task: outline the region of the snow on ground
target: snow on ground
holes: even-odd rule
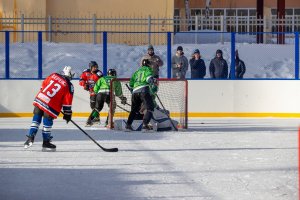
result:
[[[151,133],[133,132],[129,133],[106,130],[100,126],[89,128],[84,127],[85,118],[75,118],[73,119],[105,148],[119,147],[119,153],[106,153],[99,148],[72,124],[66,125],[61,118],[55,121],[52,133],[54,137],[53,143],[57,145],[57,152],[41,152],[41,133],[39,132],[32,148],[28,150],[22,149],[26,134],[31,122],[31,118],[0,118],[0,199],[27,200],[73,199],[71,200],[91,199],[112,200],[116,199],[139,200],[154,199],[183,200],[283,200],[291,200],[298,199],[298,136],[297,132],[300,119],[210,118],[201,118],[189,120],[189,130],[182,132],[173,132]]]
[[[255,44],[255,36],[243,35],[237,35],[237,39],[236,48],[239,52],[240,58],[245,62],[247,69],[244,78],[295,78],[295,45],[287,39],[288,44],[284,45],[270,44]],[[99,66],[102,66],[103,44],[71,43],[55,43],[43,42],[43,78],[56,71],[61,71],[62,66],[67,65],[71,65],[76,74],[77,79],[85,68],[86,69],[90,61],[94,60],[98,62]],[[210,78],[208,69],[210,62],[214,57],[217,49],[221,49],[225,60],[227,60],[229,67],[231,62],[231,52],[230,33],[224,35],[224,43],[219,42],[222,34],[216,32],[214,33],[204,33],[198,34],[198,40],[195,39],[196,34],[190,33],[176,33],[172,47],[172,55],[174,55],[178,46],[182,45],[186,56],[189,60],[195,48],[199,49],[207,67],[205,78]],[[38,78],[38,43],[12,43],[10,46],[10,78]],[[140,60],[147,51],[147,46],[134,46],[114,44],[108,44],[107,56],[108,60],[108,68],[116,68],[120,78],[129,78],[139,66]],[[154,45],[155,53],[160,56],[164,62],[164,66],[160,69],[160,77],[167,77],[167,45]],[[0,77],[5,78],[5,60],[4,45],[0,43],[0,67]],[[185,78],[190,78],[190,66]]]

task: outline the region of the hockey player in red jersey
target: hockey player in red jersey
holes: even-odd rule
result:
[[[100,78],[104,75],[103,74],[98,68],[98,66],[97,62],[93,61],[92,60],[89,64],[89,69],[85,69],[81,75],[80,77],[79,84],[81,86],[90,93],[90,106],[92,110],[95,108],[96,104],[96,96],[97,96],[94,91],[94,87],[99,78]],[[87,125],[92,125],[92,122],[96,122],[100,121],[99,118],[93,118],[90,121],[88,118],[87,122]]]
[[[48,76],[43,82],[39,92],[36,96],[33,103],[34,107],[33,114],[34,114],[29,132],[27,136],[28,138],[24,145],[24,149],[32,146],[35,137],[37,133],[42,120],[43,118],[43,126],[42,130],[43,142],[43,150],[50,150],[54,151],[57,147],[51,143],[52,136],[51,135],[51,129],[53,124],[53,120],[57,118],[57,117],[62,109],[64,113],[63,119],[68,123],[71,119],[72,115],[72,105],[74,89],[72,84],[70,81],[74,74],[72,74],[70,66],[65,66],[63,70],[62,74],[54,73]]]

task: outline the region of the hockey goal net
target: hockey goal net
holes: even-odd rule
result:
[[[178,122],[177,129],[187,129],[188,115],[188,83],[186,80],[170,79],[158,79],[158,89],[157,96],[160,98],[155,98],[156,104],[161,108],[165,108],[170,114],[170,118]],[[131,97],[132,95],[128,87],[129,85],[129,79],[125,79],[116,79],[111,82],[111,103],[109,111],[110,115],[110,127],[113,127],[113,122],[116,120],[124,120],[126,123],[131,109]],[[121,84],[123,94],[127,99],[127,104],[123,105],[121,102],[120,98],[116,97],[114,94],[112,85],[115,81],[119,81]],[[116,106],[114,114],[113,113],[112,105],[115,100]]]

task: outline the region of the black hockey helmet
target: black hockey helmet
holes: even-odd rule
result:
[[[92,68],[93,67],[95,66],[98,70],[98,65],[96,61],[90,61],[89,65],[90,71]]]
[[[217,55],[218,53],[222,55],[223,54],[222,50],[218,49],[216,52]]]
[[[117,73],[115,69],[109,69],[107,73],[109,76],[117,76]]]
[[[143,59],[142,62],[142,66],[146,66],[150,67],[150,61],[147,59]]]

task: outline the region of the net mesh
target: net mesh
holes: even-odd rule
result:
[[[170,117],[174,120],[178,121],[179,123],[177,128],[187,128],[187,93],[188,95],[187,88],[187,80],[167,79],[158,79],[158,88],[157,97],[154,99],[156,103],[160,108],[165,109],[170,112]],[[111,96],[112,102],[116,101],[115,113],[111,115],[112,118],[111,123],[115,120],[120,119],[127,121],[131,107],[131,93],[126,85],[129,85],[129,79],[116,79],[111,82],[111,86],[115,81],[120,81],[122,89],[123,94],[127,99],[127,104],[125,105],[121,104],[121,100],[117,97],[111,92]],[[110,106],[110,113],[113,113],[112,106]],[[112,123],[111,126],[112,128]]]

